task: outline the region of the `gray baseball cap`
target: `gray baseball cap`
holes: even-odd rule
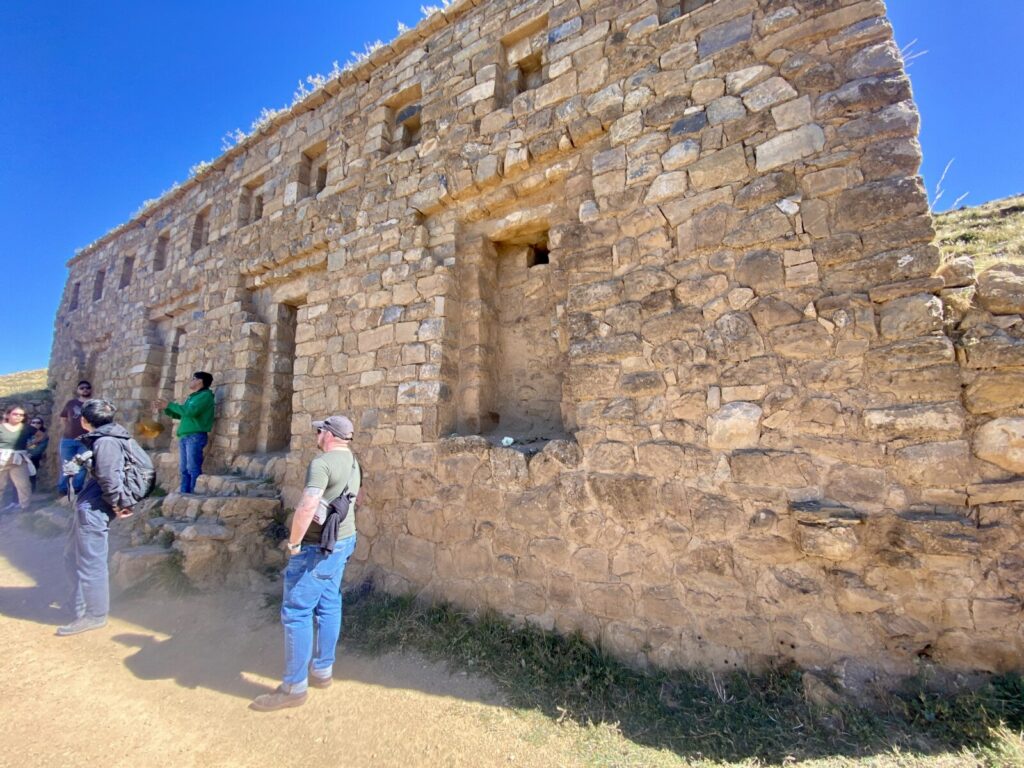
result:
[[[344,416],[338,415],[333,415],[323,420],[313,422],[313,427],[318,430],[322,429],[330,432],[337,437],[344,439],[352,439],[354,430],[354,426],[350,419]]]

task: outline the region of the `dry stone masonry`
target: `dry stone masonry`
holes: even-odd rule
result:
[[[176,394],[194,368],[214,371],[218,403],[210,469],[276,466],[286,505],[295,502],[313,446],[309,420],[334,411],[352,415],[370,487],[349,578],[474,608],[489,607],[558,631],[579,630],[626,660],[669,666],[756,667],[781,657],[805,666],[907,673],[921,657],[966,671],[1021,669],[1024,578],[1024,271],[1007,265],[976,275],[969,261],[940,265],[919,167],[918,114],[881,0],[459,0],[340,76],[214,162],[208,170],[74,257],[58,317],[51,369],[61,399],[83,375],[120,403],[128,421],[147,416],[149,400]],[[221,546],[226,569],[272,566],[249,543],[276,514],[275,501],[254,495],[250,522],[243,503],[172,498],[153,530],[190,536],[181,546],[210,582],[210,553]],[[163,451],[164,485],[173,486],[174,446],[166,434],[150,447]]]

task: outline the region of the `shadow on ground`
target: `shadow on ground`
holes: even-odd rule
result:
[[[283,666],[283,640],[274,597],[260,592],[223,591],[207,594],[171,595],[156,589],[112,596],[110,626],[97,632],[106,633],[114,642],[134,650],[123,661],[128,671],[141,680],[172,680],[185,689],[206,688],[246,700],[274,689]],[[0,518],[0,616],[56,627],[71,618],[61,606],[67,604],[63,552],[66,535],[41,537],[30,531],[23,518],[33,512]],[[494,704],[490,685],[449,674],[442,663],[427,663],[419,655],[395,656],[383,659],[339,651],[334,678]],[[75,642],[75,638],[54,638],[54,642]],[[112,550],[117,546],[117,534],[111,533]]]
[[[967,750],[976,756],[996,746],[990,729],[1002,716],[1014,730],[1024,728],[1024,690],[1019,675],[991,681],[984,687],[951,695],[922,684],[900,696],[886,696],[874,711],[841,704],[828,710],[814,709],[805,700],[799,669],[784,669],[760,676],[737,674],[720,679],[697,673],[641,674],[608,658],[579,638],[557,637],[492,616],[473,619],[446,605],[430,607],[370,592],[352,596],[346,607],[346,628],[335,671],[335,679],[540,712],[554,722],[576,722],[585,733],[613,732],[635,745],[669,751],[686,760],[787,762],[794,759],[867,757],[898,752],[923,758]],[[127,650],[123,665],[139,681],[173,680],[180,688],[214,690],[243,701],[272,689],[280,674],[283,651],[275,597],[255,592],[229,592],[178,596],[152,591],[113,599],[111,626],[92,637],[102,646],[101,632]],[[63,536],[42,538],[11,516],[0,518],[0,615],[47,626],[62,623],[67,617],[50,605],[64,599]]]

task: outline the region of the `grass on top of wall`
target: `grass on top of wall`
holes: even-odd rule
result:
[[[758,674],[737,672],[721,675],[696,671],[636,671],[616,661],[578,635],[564,637],[490,614],[473,617],[448,605],[426,605],[406,597],[393,597],[367,589],[346,596],[344,644],[372,653],[412,650],[457,669],[493,679],[507,705],[544,714],[549,728],[571,726],[579,730],[580,746],[590,765],[653,765],[798,764],[827,766],[882,765],[1024,765],[1024,739],[1024,682],[1019,675],[992,677],[979,686],[950,691],[937,689],[922,675],[896,691],[877,694],[877,707],[867,708],[847,702],[824,711],[808,703],[804,695],[801,671],[790,665]],[[912,762],[904,762],[899,755],[913,755]]]
[[[38,393],[47,389],[47,368],[0,375],[0,399],[14,395],[30,395]]]
[[[1024,263],[1024,194],[986,203],[982,205],[950,211],[935,216],[936,242],[945,261],[963,255],[972,256],[978,273],[999,262]]]

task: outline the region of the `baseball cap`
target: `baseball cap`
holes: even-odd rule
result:
[[[343,439],[352,439],[354,430],[353,423],[347,417],[339,415],[333,415],[321,421],[314,421],[312,426],[316,429],[324,429],[330,432],[336,436]]]

